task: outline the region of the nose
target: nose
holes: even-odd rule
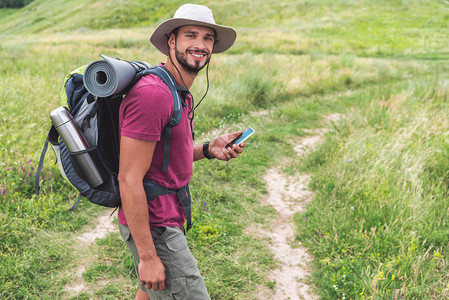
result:
[[[194,44],[194,48],[198,50],[203,51],[207,49],[206,43],[203,39],[198,37],[198,38],[195,39]]]

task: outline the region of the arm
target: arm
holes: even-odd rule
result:
[[[122,136],[120,146],[120,164],[118,177],[123,208],[130,231],[135,243],[140,257],[139,270],[139,276],[142,284],[154,290],[165,289],[165,269],[156,252],[151,234],[149,222],[149,216],[146,197],[143,185],[143,179],[149,168],[153,157],[156,142],[150,142]]]
[[[227,161],[233,158],[237,158],[239,153],[242,153],[244,149],[242,149],[246,146],[244,142],[240,145],[235,144],[231,147],[225,148],[225,146],[241,133],[243,132],[242,131],[236,132],[230,134],[226,134],[218,137],[211,141],[209,145],[209,154],[213,157],[218,159]],[[194,155],[193,160],[196,161],[205,158],[203,151],[203,144],[196,144],[193,148]]]

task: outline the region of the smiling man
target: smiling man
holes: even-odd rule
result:
[[[202,26],[184,26],[173,31],[173,39],[169,42],[174,42],[176,59],[181,66],[188,72],[195,75],[209,62],[211,54],[211,50],[213,47],[215,40],[215,32],[210,28]],[[201,38],[203,41],[199,43],[194,41]],[[192,47],[191,41],[195,42],[194,47]],[[189,65],[188,59],[193,60]]]
[[[154,46],[167,56],[166,63],[160,65],[172,75],[178,86],[182,86],[183,102],[181,122],[171,130],[168,168],[163,168],[166,155],[164,128],[170,120],[174,105],[170,90],[159,77],[152,75],[144,76],[129,92],[121,104],[119,125],[120,141],[120,155],[119,180],[122,203],[118,215],[120,232],[133,256],[140,289],[135,299],[210,299],[196,262],[189,250],[185,236],[184,225],[187,218],[187,231],[190,226],[190,196],[188,184],[192,175],[193,162],[205,158],[211,159],[215,158],[226,161],[238,157],[245,145],[226,147],[229,142],[241,132],[222,135],[207,143],[194,145],[193,140],[193,120],[195,107],[192,95],[188,92],[200,70],[207,66],[213,53],[220,53],[231,47],[235,40],[236,33],[232,28],[215,24],[211,9],[200,5],[186,4],[179,8],[172,19],[166,20],[157,27],[150,39]],[[153,197],[147,197],[145,184],[150,181],[153,185],[150,189],[166,191]]]

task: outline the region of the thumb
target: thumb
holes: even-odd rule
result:
[[[243,132],[244,131],[239,131],[232,133],[230,137],[231,138],[236,138],[240,136]]]
[[[240,131],[237,131],[239,132],[235,132],[230,134],[228,134],[226,141],[227,139],[227,146],[225,147],[229,147],[232,146],[233,142],[234,144],[242,134],[244,132]]]

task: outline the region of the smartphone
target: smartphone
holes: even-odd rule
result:
[[[226,148],[231,147],[232,147],[233,144],[235,144],[239,145],[251,136],[255,131],[251,126],[250,126],[239,135],[226,145]]]

